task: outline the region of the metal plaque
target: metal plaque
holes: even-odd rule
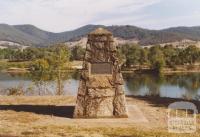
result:
[[[110,63],[94,63],[92,64],[91,65],[91,72],[90,70],[91,74],[112,74],[112,64]]]

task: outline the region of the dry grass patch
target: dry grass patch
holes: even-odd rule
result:
[[[75,103],[76,97],[74,96],[33,96],[29,97],[25,96],[0,96],[0,104],[7,105],[15,105],[19,104],[34,105],[62,105],[71,104]]]
[[[86,128],[79,126],[61,126],[49,125],[47,126],[40,126],[34,127],[34,131],[37,133],[39,132],[41,133],[40,136],[52,136],[59,137],[63,136],[66,137],[92,137],[90,136],[99,137],[199,137],[199,131],[198,133],[190,134],[173,134],[169,133],[166,131],[156,131],[158,130],[145,131],[133,128],[134,127],[124,127],[126,128],[120,127],[114,127],[116,128],[110,127],[94,127]]]
[[[198,132],[194,134],[172,134],[168,133],[167,129],[166,116],[167,108],[164,106],[159,106],[159,104],[165,104],[162,102],[155,103],[148,100],[133,98],[135,97],[127,97],[128,104],[133,104],[139,106],[145,117],[148,119],[149,123],[133,123],[135,122],[125,123],[128,122],[123,120],[116,122],[111,122],[109,123],[107,119],[102,119],[99,123],[95,120],[71,119],[64,114],[68,111],[64,110],[71,108],[65,106],[75,104],[76,97],[68,96],[50,96],[40,97],[42,96],[35,97],[13,96],[0,96],[0,134],[7,135],[13,135],[21,137],[199,137],[200,135],[199,127],[200,119],[200,115],[197,116],[198,128]],[[52,108],[54,110],[48,110]],[[57,114],[53,115],[50,114]],[[60,111],[60,113],[57,112]]]
[[[1,112],[0,110],[0,117],[1,121],[4,120],[8,122],[19,123],[24,123],[29,124],[27,123],[37,122],[35,121],[42,119],[40,118],[45,118],[43,117],[42,117],[36,114],[27,112],[20,112],[16,113],[15,111],[8,110],[6,111]]]

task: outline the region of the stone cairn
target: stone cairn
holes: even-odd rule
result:
[[[74,118],[99,118],[120,117],[124,118],[128,117],[127,113],[125,95],[123,88],[123,79],[122,75],[120,71],[119,63],[117,57],[117,50],[114,44],[112,33],[102,28],[99,28],[92,32],[88,36],[88,40],[86,48],[86,51],[83,63],[83,67],[80,80],[79,85],[77,100],[74,113]]]

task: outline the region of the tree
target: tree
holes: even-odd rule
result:
[[[163,53],[165,57],[166,65],[171,66],[169,67],[174,67],[174,64],[175,66],[177,62],[176,58],[177,60],[178,54],[178,50],[175,49],[175,47],[174,49],[172,45],[168,45],[166,46],[162,49],[163,51]]]
[[[85,51],[85,49],[78,45],[76,45],[76,46],[72,48],[71,53],[72,53],[71,60],[83,60]]]
[[[31,68],[32,68],[31,71],[33,75],[33,77],[36,76],[36,81],[40,81],[42,82],[44,81],[55,80],[57,81],[57,94],[60,95],[63,93],[63,79],[69,76],[68,75],[67,69],[68,71],[70,67],[69,57],[70,59],[70,54],[69,50],[66,46],[62,44],[59,44],[51,48],[51,50],[47,52],[49,54],[45,54],[49,56],[44,56],[44,58],[36,60],[32,65]]]
[[[138,65],[140,61],[140,54],[141,56],[140,47],[138,46],[131,46],[128,50],[126,57],[126,65],[130,67],[130,66],[134,65]]]
[[[33,60],[33,64],[32,62],[30,69],[31,67],[30,71],[31,69],[31,76],[33,80],[39,89],[39,95],[41,94],[42,86],[47,84],[45,83],[50,80],[51,80],[51,76],[49,72],[50,72],[50,66],[47,60],[45,59],[38,59],[34,61]],[[46,93],[46,88],[44,88],[45,91],[44,92]]]
[[[36,60],[35,60],[31,67],[33,71],[37,71],[44,72],[50,69],[49,62],[48,64],[47,60],[43,59],[38,59]]]
[[[141,48],[140,51],[140,57],[139,61],[140,65],[144,65],[144,64],[149,62],[148,59],[148,49],[145,49]]]
[[[63,93],[63,86],[62,79],[67,75],[65,75],[66,73],[62,71],[65,69],[65,71],[69,69],[70,68],[70,64],[69,60],[70,58],[70,54],[68,48],[64,45],[60,44],[58,45],[57,45],[55,49],[55,53],[54,57],[53,62],[51,62],[52,69],[55,70],[57,78],[57,94],[60,95]]]
[[[160,47],[158,46],[153,46],[155,47],[151,47],[149,51],[149,59],[151,64],[151,68],[155,70],[155,71],[160,73],[165,65],[165,62],[164,55]]]
[[[200,55],[199,48],[198,48],[195,46],[191,46],[187,47],[184,51],[186,52],[184,52],[185,56],[185,61],[190,64],[193,64],[200,59]]]
[[[129,44],[123,44],[125,45],[121,45],[119,46],[121,50],[122,54],[127,55],[129,50],[131,46],[134,46]]]

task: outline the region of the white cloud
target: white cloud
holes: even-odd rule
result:
[[[131,21],[135,22],[134,21],[141,18],[146,15],[137,15],[131,16],[136,12],[148,6],[159,2],[161,0],[5,0],[0,0],[0,23],[19,24],[32,24],[47,30],[59,32],[60,31],[68,30],[88,24],[103,24],[107,25],[118,24],[127,24]]]

